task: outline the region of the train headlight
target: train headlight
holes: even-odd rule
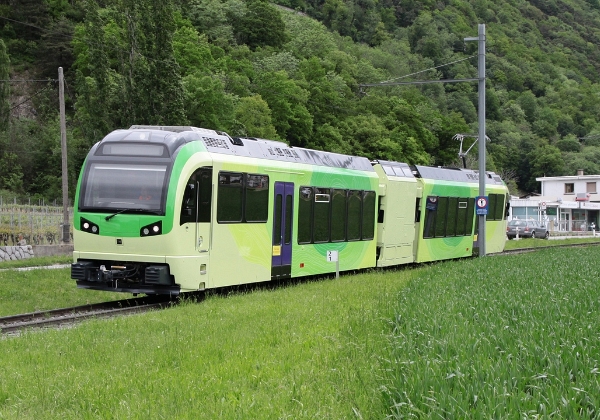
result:
[[[162,221],[158,221],[148,225],[144,226],[140,229],[140,236],[144,237],[147,236],[151,236],[160,235],[162,232]]]
[[[99,234],[99,226],[96,224],[86,219],[82,218],[80,220],[80,229],[85,232],[95,234]]]

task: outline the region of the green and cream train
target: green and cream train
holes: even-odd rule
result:
[[[475,201],[479,189],[478,172],[470,170],[417,166],[380,160],[372,162],[365,158],[292,147],[280,142],[251,138],[232,138],[225,133],[192,127],[133,126],[129,129],[113,131],[91,149],[82,168],[75,197],[73,262],[70,274],[80,288],[150,294],[172,294],[240,284],[316,275],[337,271],[331,256],[337,255],[340,272],[472,256],[476,244]],[[495,173],[486,173],[486,195],[490,199],[486,225],[486,252],[502,252],[505,243],[507,187]]]

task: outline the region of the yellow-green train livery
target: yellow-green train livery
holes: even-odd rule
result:
[[[253,138],[233,138],[223,132],[193,127],[133,126],[129,129],[113,131],[91,149],[82,168],[75,199],[73,260],[71,276],[80,288],[150,294],[172,294],[241,284],[317,275],[336,271],[335,254],[339,270],[344,271],[465,257],[472,255],[477,244],[475,208],[479,179],[477,171],[419,166],[381,160],[372,162],[365,158],[292,147],[280,142]],[[507,188],[499,176],[486,172],[486,194],[489,204],[486,226],[486,251],[490,253],[502,251],[505,243]]]

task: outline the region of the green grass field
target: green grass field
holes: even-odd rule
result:
[[[500,256],[438,264],[425,271],[399,294],[390,345],[395,353],[389,365],[388,402],[394,418],[418,417],[435,418],[565,418],[598,418],[600,414],[600,270],[597,248],[552,249],[516,256]]]
[[[199,419],[277,419],[282,418],[373,419],[414,417],[421,418],[598,418],[600,414],[600,272],[596,247],[572,249],[544,249],[536,253],[468,259],[388,271],[374,271],[332,279],[290,284],[277,288],[255,288],[245,292],[209,295],[201,303],[189,302],[167,310],[107,320],[93,320],[68,329],[26,332],[23,336],[0,338],[0,418],[37,419]],[[78,304],[109,298],[110,294],[76,289],[67,269],[0,272],[0,306],[4,314]]]

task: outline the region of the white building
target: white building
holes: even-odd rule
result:
[[[511,198],[511,206],[509,219],[533,219],[546,222],[551,231],[588,231],[594,228],[598,231],[600,204],[600,175],[586,175],[580,170],[576,176],[544,177],[535,179],[541,183],[541,195],[525,198]]]

